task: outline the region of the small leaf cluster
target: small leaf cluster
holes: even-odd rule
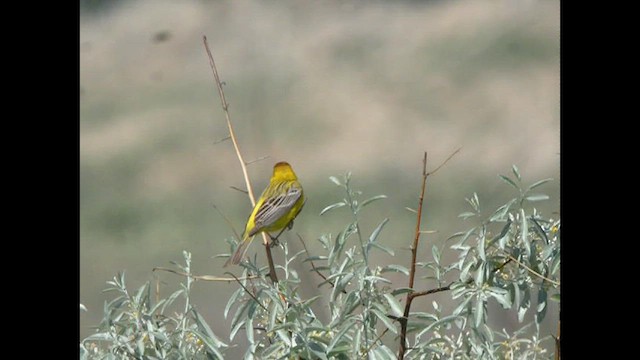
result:
[[[190,295],[192,279],[187,277],[181,288],[166,298],[154,302],[150,281],[146,283],[132,293],[127,289],[124,271],[106,283],[110,286],[104,292],[116,292],[116,298],[104,304],[104,317],[95,334],[89,336],[80,343],[80,359],[223,359],[222,350],[228,346],[214,334],[202,316],[190,302]],[[174,264],[186,273],[190,274],[191,255],[186,250],[183,254],[186,265]],[[179,298],[184,298],[183,312],[173,315],[166,315],[172,307],[176,306]]]

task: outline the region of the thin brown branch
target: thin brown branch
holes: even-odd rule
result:
[[[191,278],[195,280],[211,281],[230,282],[238,279],[237,277],[233,276],[233,278],[223,277],[208,275],[197,275],[189,274],[184,272],[162,267],[156,267],[151,271],[164,271]],[[256,275],[251,276],[247,276],[239,279],[242,280],[247,279],[253,279],[259,277]]]
[[[234,186],[230,186],[231,189],[241,192],[245,194],[248,194],[248,191]]]
[[[422,182],[421,191],[416,212],[417,216],[415,234],[413,243],[411,247],[411,252],[412,256],[409,273],[409,288],[413,289],[415,277],[416,269],[417,250],[421,233],[428,233],[425,231],[421,231],[421,221],[427,177],[435,173],[451,159],[455,155],[462,149],[458,148],[437,167],[433,171],[427,172],[427,152],[425,151],[423,159]],[[403,318],[399,320],[401,325],[400,341],[398,355],[398,359],[403,360],[406,350],[406,336],[408,320],[412,301],[415,297],[429,294],[435,292],[449,290],[446,288],[436,289],[428,291],[423,294],[413,292],[407,293]]]
[[[212,144],[217,144],[225,141],[231,139],[231,137],[230,136],[226,136],[226,137],[219,139],[213,142],[215,143]]]
[[[420,194],[417,211],[417,217],[415,235],[411,251],[412,257],[409,278],[409,288],[413,288],[414,284],[416,265],[417,251],[420,235],[420,230],[422,214],[424,195],[426,187],[427,173],[426,169],[427,163],[427,152],[425,152],[423,160],[422,181],[421,193]],[[411,293],[407,293],[403,317],[400,321],[401,326],[399,350],[398,355],[398,359],[402,360],[406,351],[406,337],[408,320],[412,299]]]
[[[256,303],[261,306],[264,310],[268,312],[269,311],[255,296],[254,294],[249,291],[235,275],[229,272],[225,272],[225,274],[228,274],[232,276],[237,282],[245,291],[249,296],[253,298]]]
[[[377,337],[363,353],[362,357],[360,358],[364,359],[368,358],[369,353],[381,338],[387,333],[388,329],[389,328],[385,328],[383,332]]]
[[[323,274],[316,268],[314,263],[313,260],[309,260],[309,261],[314,272],[316,272],[322,279],[326,281],[333,287],[335,287],[334,283],[331,281],[326,279],[328,278]],[[297,234],[302,244],[305,251],[309,257],[311,256],[302,237],[298,234]],[[347,292],[344,288],[341,292],[346,294]]]
[[[271,156],[265,155],[253,160],[246,162],[246,165],[248,165],[264,160],[269,158]]]
[[[444,291],[446,291],[450,290],[453,283],[450,283],[452,284],[443,287],[417,292],[413,292],[409,294],[412,300],[417,297],[428,295]]]
[[[235,135],[228,110],[229,106],[226,100],[224,93],[215,62],[208,44],[206,36],[203,35],[203,43],[209,59],[210,66],[213,72],[214,78],[219,94],[229,131],[229,135],[233,143],[235,151],[241,166],[247,189],[247,192],[251,202],[252,208],[256,203],[247,169],[246,163],[240,151],[236,136]],[[262,233],[263,242],[266,246],[267,259],[271,270],[269,276],[274,284],[278,281],[269,246],[268,234]]]
[[[460,147],[451,154],[450,154],[448,158],[435,169],[426,174],[428,175],[426,176],[434,174],[436,172],[443,166],[455,155],[463,148],[461,147]]]
[[[215,204],[212,204],[213,208],[219,213],[227,224],[232,230],[237,239],[241,238],[240,237],[231,221],[229,220]]]
[[[540,274],[515,258],[509,254],[507,252],[506,256],[511,260],[515,262],[526,269],[528,271],[536,276],[553,284],[557,286],[561,286],[560,282],[555,281]]]
[[[414,284],[416,263],[418,243],[419,243],[422,212],[427,177],[428,175],[426,171],[427,161],[427,152],[425,152],[423,160],[422,183],[421,193],[420,194],[417,212],[417,217],[415,235],[412,247],[411,248],[412,258],[410,272],[409,284],[409,288],[413,288]]]

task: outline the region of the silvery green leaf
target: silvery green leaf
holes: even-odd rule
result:
[[[478,288],[482,287],[483,284],[485,279],[485,270],[486,266],[484,265],[487,263],[480,263],[475,275],[474,280],[475,283]]]
[[[548,178],[536,182],[529,186],[526,191],[527,192],[541,185],[553,180],[553,178]]]
[[[406,287],[402,287],[395,289],[390,293],[395,296],[406,293],[413,292],[414,290],[410,288]]]
[[[319,358],[324,360],[328,360],[327,359],[325,352],[325,345],[319,342],[313,341],[315,340],[310,340],[307,345],[308,349],[315,355]]]
[[[344,337],[350,329],[356,324],[355,320],[351,318],[347,318],[344,322],[340,324],[342,327],[340,331],[336,334],[333,337],[331,341],[327,347],[327,352],[330,353],[336,345],[337,344],[342,340],[344,340],[349,341],[348,337]]]
[[[367,248],[369,249],[372,247],[378,248],[379,249],[383,251],[389,255],[394,256],[394,252],[393,249],[378,243],[371,242],[367,244]]]
[[[525,199],[531,202],[547,200],[549,199],[549,196],[545,194],[533,194],[526,196]]]
[[[385,293],[384,296],[386,299],[391,309],[394,316],[399,317],[403,316],[404,312],[404,311],[401,305],[397,299],[392,295],[388,293]]]
[[[504,309],[508,309],[511,308],[512,304],[509,291],[506,290],[501,288],[495,287],[491,287],[487,289],[487,292],[493,297],[501,304]]]
[[[427,333],[436,327],[443,326],[445,326],[450,323],[462,317],[455,315],[450,315],[442,318],[426,327],[415,336],[419,337]]]
[[[329,179],[335,184],[339,186],[341,186],[342,185],[340,181],[334,176],[330,176]]]
[[[382,229],[389,220],[388,218],[385,218],[374,230],[369,238],[369,243],[372,243],[376,242],[378,236]]]
[[[536,319],[537,323],[541,323],[544,318],[546,314],[547,308],[547,293],[545,289],[541,287],[538,291],[538,303],[537,308]]]
[[[459,278],[462,282],[466,282],[467,281],[469,277],[468,273],[469,273],[472,266],[475,265],[474,262],[470,262],[466,264],[461,271]]]
[[[468,306],[470,302],[473,298],[473,296],[466,296],[464,300],[456,307],[452,313],[454,315],[461,315],[463,312]]]
[[[393,320],[389,319],[384,313],[377,309],[371,309],[371,313],[372,311],[385,325],[385,326],[395,334],[398,334],[398,330]]]
[[[503,175],[499,175],[500,179],[501,179],[505,182],[513,187],[517,190],[520,191],[520,189],[518,185],[509,178]]]
[[[382,344],[372,350],[375,354],[374,358],[372,359],[379,360],[377,359],[386,360],[384,359],[392,360],[396,360],[397,358],[395,354],[386,346]]]
[[[365,206],[374,201],[382,199],[386,199],[388,197],[385,195],[378,195],[363,201],[360,205],[361,208]]]
[[[195,320],[199,330],[202,332],[203,336],[201,336],[202,340],[210,343],[212,347],[216,349],[222,346],[226,346],[227,345],[217,337],[209,326],[199,312],[197,312],[193,306],[191,310],[194,315]]]
[[[275,341],[261,353],[261,356],[266,359],[276,359],[278,354],[283,351],[284,346],[285,342],[281,341]]]
[[[458,217],[461,218],[465,219],[476,216],[477,214],[473,212],[464,212],[460,214],[459,213]]]
[[[520,180],[521,182],[521,178],[519,170],[516,165],[512,165],[512,171],[514,175],[515,175],[519,182]]]
[[[477,246],[476,247],[478,254],[481,259],[481,260],[486,262],[485,247],[485,238],[484,233],[483,235],[479,237]]]
[[[322,215],[327,212],[331,210],[345,206],[346,206],[346,203],[344,202],[339,202],[330,205],[324,208],[320,213],[320,215]]]
[[[484,304],[485,306],[485,303],[483,297],[478,295],[477,297],[476,295],[476,302],[474,310],[474,318],[475,322],[474,323],[476,328],[479,327],[482,322],[483,318],[485,318],[485,314],[486,310]]]
[[[226,320],[228,313],[232,305],[236,304],[237,300],[238,297],[243,294],[245,290],[241,287],[239,287],[231,296],[228,301],[226,305],[223,313]],[[176,291],[172,296],[179,292],[177,291]],[[178,290],[181,292],[184,290]]]
[[[440,254],[441,256],[440,249],[435,245],[433,245],[432,248],[432,254],[434,261],[436,264],[440,264]]]
[[[520,210],[521,220],[521,238],[526,252],[526,256],[529,257],[531,254],[531,248],[530,243],[528,237],[528,225],[527,218],[523,209]]]
[[[409,275],[409,270],[405,267],[401,265],[391,264],[384,266],[380,271],[381,273],[390,272],[400,272],[406,275]]]

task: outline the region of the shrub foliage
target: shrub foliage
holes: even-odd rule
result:
[[[323,250],[320,254],[308,254],[306,249],[291,255],[285,241],[280,244],[285,254],[285,263],[276,265],[280,279],[275,284],[268,275],[268,267],[260,265],[254,258],[242,263],[242,274],[237,281],[238,288],[228,299],[223,315],[232,319],[229,339],[223,340],[217,337],[189,299],[192,282],[190,252],[184,251],[184,264],[174,264],[185,276],[181,288],[165,299],[154,301],[149,282],[132,292],[126,288],[124,274],[119,274],[109,283],[108,291],[116,294],[115,298],[105,303],[103,320],[95,333],[80,342],[80,358],[211,359],[224,358],[225,351],[238,336],[245,336],[248,343],[244,359],[397,359],[400,339],[405,339],[405,359],[532,359],[559,358],[559,340],[552,334],[541,334],[541,324],[547,313],[549,301],[560,301],[560,220],[543,216],[533,205],[549,198],[537,190],[552,179],[546,179],[524,186],[518,168],[513,165],[510,176],[499,176],[517,195],[485,217],[479,199],[475,193],[466,199],[470,209],[459,216],[476,224],[470,228],[452,235],[445,243],[432,246],[430,260],[413,264],[396,264],[380,265],[369,262],[372,252],[381,251],[393,256],[395,252],[381,242],[388,219],[381,220],[371,233],[364,233],[359,225],[362,208],[386,197],[382,194],[361,200],[362,192],[352,189],[350,173],[341,179],[330,177],[345,197],[323,209],[320,215],[346,208],[349,214],[343,229],[336,235],[322,234],[318,238]],[[414,289],[393,284],[386,277],[391,272],[409,275],[413,269],[422,277],[433,279],[434,289]],[[303,298],[298,291],[302,278],[291,264],[300,262],[312,271],[304,276],[320,276],[323,280],[315,296]],[[406,307],[408,297],[428,296],[435,293],[445,294],[449,310],[432,300],[433,311],[412,311]],[[512,312],[522,325],[513,332],[491,328],[489,318]],[[311,305],[319,301],[328,306],[328,318],[323,320],[316,316]],[[490,302],[498,303],[504,313],[488,311]],[[443,262],[444,251],[454,254],[452,263]],[[183,310],[169,315],[169,305]],[[238,243],[231,239],[232,249]]]

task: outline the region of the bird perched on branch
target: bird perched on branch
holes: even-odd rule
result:
[[[230,264],[238,264],[244,256],[250,243],[255,235],[261,232],[273,232],[281,230],[275,238],[268,234],[274,243],[286,228],[291,229],[293,225],[293,221],[301,210],[304,204],[305,200],[302,187],[297,178],[296,174],[287,162],[279,162],[274,165],[273,174],[268,185],[256,203],[247,221],[243,237],[232,257],[225,263],[224,268]]]

